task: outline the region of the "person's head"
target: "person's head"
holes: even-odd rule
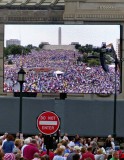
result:
[[[103,153],[102,149],[98,149],[97,152],[97,154],[100,154],[98,155],[102,154],[103,154]]]
[[[20,148],[22,145],[22,140],[20,139],[16,139],[15,142],[14,142],[16,147]]]
[[[10,134],[8,134],[6,138],[8,142],[9,141],[14,141],[14,136]]]
[[[111,140],[112,136],[113,135],[108,135],[108,140]]]
[[[119,159],[119,152],[117,151],[113,151],[112,157],[115,159]]]
[[[81,154],[85,153],[87,150],[88,149],[84,146],[80,148],[82,149],[80,150]]]
[[[66,134],[65,132],[64,136],[68,136],[67,132]]]
[[[81,148],[78,146],[74,146],[74,149],[75,153],[80,153]]]
[[[42,160],[50,160],[50,159],[49,155],[46,154],[42,156],[41,159]]]
[[[75,136],[76,139],[81,137],[77,134]]]
[[[31,138],[27,138],[24,140],[24,144],[29,144],[31,142]]]
[[[37,153],[34,153],[34,158],[39,158],[40,157],[39,153],[35,152]]]
[[[61,148],[60,147],[62,144],[63,143],[58,143],[57,146],[57,148]]]
[[[32,144],[36,144],[37,146],[37,142],[36,139],[32,139],[31,142]]]
[[[35,135],[34,139],[35,138],[37,141],[39,139],[38,135]]]
[[[4,138],[5,140],[8,134],[6,131],[3,136],[4,136]]]
[[[62,148],[57,148],[55,152],[56,155],[63,155],[64,151],[64,149]]]
[[[74,152],[74,147],[72,146],[69,147],[70,151],[70,152]]]
[[[92,146],[88,146],[90,147],[87,147],[87,151],[90,152],[92,152]]]
[[[93,138],[93,141],[96,142],[97,142],[97,138]]]
[[[43,136],[41,132],[40,134],[39,132],[38,137],[42,138],[42,136]]]
[[[82,143],[84,146],[87,142],[85,138],[82,140]]]
[[[20,160],[21,158],[21,153],[17,153],[16,155],[15,153],[15,158],[16,160]]]
[[[70,153],[65,153],[64,156],[65,157],[67,158],[69,154]]]
[[[72,160],[80,160],[80,155],[79,154],[75,154],[72,156]]]
[[[68,145],[67,141],[63,141],[61,142],[63,146],[67,147],[67,143]]]
[[[92,141],[91,140],[91,138],[88,138],[88,142]]]
[[[66,147],[63,145],[61,145],[60,148],[64,150],[62,151],[65,151]]]

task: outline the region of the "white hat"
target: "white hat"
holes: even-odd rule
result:
[[[75,143],[71,141],[70,143],[69,141],[68,147],[74,147],[75,145]]]
[[[59,147],[65,150],[67,148],[63,145],[62,145]]]
[[[74,146],[74,150],[80,150],[82,149],[78,146]]]

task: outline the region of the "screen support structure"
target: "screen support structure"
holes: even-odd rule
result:
[[[117,71],[119,63],[116,52],[115,51],[113,47],[112,46],[112,50],[114,54],[114,60],[115,58],[114,64],[115,62],[115,69],[114,67],[115,71],[114,78],[115,79],[114,84],[114,101],[113,116],[113,137],[116,138],[116,119],[117,105]],[[106,53],[106,44],[102,43],[102,49],[101,47],[100,57],[101,65],[104,71],[107,72],[108,72],[108,68],[106,64],[105,65],[105,60],[104,53]]]
[[[116,79],[117,73],[118,61],[117,56],[115,53],[115,82],[114,87],[115,85],[114,99],[114,106],[113,119],[113,137],[116,138],[116,118],[117,104],[117,87],[116,82],[117,84],[117,77]]]

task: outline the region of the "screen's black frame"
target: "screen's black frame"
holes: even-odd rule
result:
[[[94,24],[91,23],[87,24],[89,23],[85,24],[69,24],[59,23],[53,22],[55,23],[41,23],[43,24],[39,23],[41,24],[37,23],[39,24],[33,23],[20,23],[16,24],[18,23],[11,24],[7,23],[7,24],[4,24],[4,28],[5,26],[6,25],[61,25],[59,26],[64,25],[118,25],[120,26],[120,63],[119,61],[120,69],[120,93],[122,93],[122,62],[124,61],[122,55],[123,41],[123,27],[121,24],[111,23],[113,24],[109,23],[104,22],[106,23],[105,24],[102,22],[103,23],[98,22]],[[4,89],[4,55],[3,58],[3,92],[5,92]],[[80,93],[66,93],[69,94],[82,94]],[[38,92],[43,94],[47,93],[46,94],[49,92]],[[90,94],[99,94],[97,93],[87,93]],[[84,94],[88,94],[86,93],[81,93]],[[8,92],[6,93],[11,93],[9,92]],[[53,94],[52,91],[51,94]],[[57,94],[59,94],[58,92]],[[5,32],[5,29],[4,30]],[[3,46],[4,48],[4,45]]]

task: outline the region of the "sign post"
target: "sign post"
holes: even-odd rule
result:
[[[60,126],[60,121],[58,116],[53,112],[49,111],[46,111],[42,113],[38,116],[37,121],[37,126],[40,132],[48,136],[57,132]],[[45,148],[47,148],[47,153],[49,156],[49,145]],[[46,143],[49,144],[49,143],[50,142]],[[49,139],[48,137],[47,139]]]

